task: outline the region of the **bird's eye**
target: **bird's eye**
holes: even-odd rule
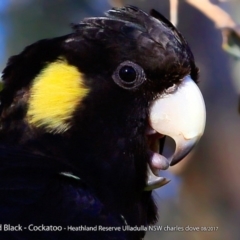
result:
[[[119,77],[124,81],[130,83],[134,81],[135,81],[137,74],[135,69],[131,66],[123,66],[119,71]]]
[[[130,61],[125,61],[118,66],[114,73],[112,77],[116,84],[125,89],[133,89],[141,85],[145,80],[146,79],[145,74],[142,68],[137,64]]]

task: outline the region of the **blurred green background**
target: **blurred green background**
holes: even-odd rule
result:
[[[197,64],[200,69],[200,86],[205,99],[207,111],[207,121],[205,133],[195,151],[178,165],[163,173],[172,180],[167,186],[155,191],[154,195],[159,208],[159,225],[173,227],[177,226],[182,227],[218,227],[218,231],[163,231],[149,232],[146,237],[147,240],[163,239],[168,240],[213,240],[240,239],[240,133],[240,117],[238,113],[238,99],[240,75],[239,61],[231,57],[221,49],[222,40],[220,31],[215,28],[214,24],[201,13],[183,1],[180,1],[179,10],[179,23],[178,27],[188,41],[193,51]],[[104,11],[111,7],[107,0],[0,0],[0,66],[3,70],[9,56],[19,53],[26,46],[40,39],[54,37],[66,34],[70,31],[69,23],[78,22],[83,18],[89,16],[102,16]],[[154,8],[169,18],[169,0],[130,0],[125,2],[142,8],[147,11]],[[238,1],[225,3],[224,5],[234,18],[240,22],[239,12],[240,8]]]

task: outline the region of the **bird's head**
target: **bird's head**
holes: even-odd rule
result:
[[[11,58],[3,73],[4,88],[1,93],[1,129],[0,139],[1,143],[20,145],[37,153],[65,158],[75,166],[81,177],[103,195],[115,189],[113,194],[120,197],[124,194],[140,194],[144,189],[149,190],[166,184],[167,180],[158,176],[158,171],[165,169],[181,160],[192,148],[203,134],[205,122],[205,110],[203,98],[196,84],[198,70],[195,65],[193,56],[186,41],[170,22],[154,10],[149,15],[134,7],[129,6],[119,9],[113,9],[107,12],[105,17],[87,18],[73,26],[74,32],[62,37],[40,41],[27,47],[22,53]],[[165,135],[172,137],[176,144],[176,150],[172,157],[166,158],[159,153],[159,143]]]

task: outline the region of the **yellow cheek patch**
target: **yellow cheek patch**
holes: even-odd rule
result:
[[[58,61],[51,63],[34,79],[32,87],[30,91],[29,102],[29,106],[27,114],[27,118],[29,123],[37,127],[44,126],[47,131],[61,133],[65,131],[70,128],[69,120],[72,117],[73,113],[84,97],[88,94],[89,90],[84,85],[83,80],[83,76],[75,66],[70,65],[64,60],[58,60]]]

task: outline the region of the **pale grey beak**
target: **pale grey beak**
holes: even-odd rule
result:
[[[150,111],[149,121],[151,128],[162,135],[170,136],[176,142],[176,148],[174,154],[165,160],[171,165],[174,165],[188,154],[196,144],[203,134],[206,120],[206,113],[204,101],[201,93],[195,82],[188,76],[186,76],[179,85],[169,88],[166,92],[153,102]],[[153,180],[152,174],[150,172],[148,184],[155,185],[152,183],[158,179]]]

